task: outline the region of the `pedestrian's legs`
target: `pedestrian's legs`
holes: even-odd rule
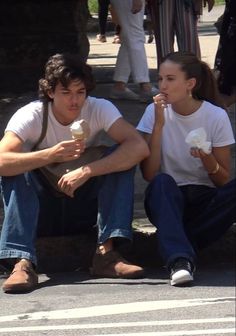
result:
[[[185,51],[192,52],[200,58],[201,56],[199,40],[198,36],[197,23],[197,16],[195,15],[191,6],[186,10],[185,5],[182,0],[176,0],[175,17],[175,26],[177,42],[179,51]]]
[[[113,78],[115,82],[121,82],[126,84],[128,83],[131,72],[131,68],[129,60],[128,52],[125,43],[124,45],[123,42],[120,45],[118,52],[116,63],[115,70]]]
[[[115,28],[115,32],[114,39],[112,43],[115,43],[120,44],[121,42],[120,34],[121,32],[121,26],[118,24],[116,24]]]
[[[114,76],[114,81],[123,81],[124,78],[127,78],[127,67],[123,70],[124,62],[127,62],[127,56],[128,60],[134,82],[139,83],[150,82],[147,60],[144,44],[145,42],[145,35],[143,27],[144,7],[144,2],[142,10],[138,13],[134,14],[131,12],[132,0],[123,1],[115,0],[110,0],[115,9],[121,26],[121,36],[122,44],[126,49],[127,55],[124,60],[125,61],[119,59],[124,56],[123,52],[119,53],[117,59],[116,70]]]
[[[184,203],[184,199],[181,191],[172,177],[166,174],[158,174],[151,182],[146,190],[145,207],[149,220],[157,229],[157,235],[160,253],[168,269],[174,260],[180,257],[184,257],[191,261],[194,265],[195,256],[195,252],[186,234],[183,221]]]
[[[116,24],[115,27],[115,35],[119,36],[121,32],[121,26],[118,24]]]
[[[166,0],[164,1],[152,1],[148,2],[149,10],[152,21],[155,38],[156,44],[157,62],[158,62],[157,66],[159,66],[165,56],[169,53],[174,51],[174,33],[175,35],[174,26],[174,16],[176,15],[175,10],[175,0]]]
[[[100,33],[101,35],[105,35],[106,34],[106,30],[107,22],[108,12],[110,1],[108,0],[98,0],[98,15],[99,23]]]

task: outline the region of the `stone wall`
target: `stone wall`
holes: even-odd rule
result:
[[[28,90],[36,90],[39,77],[40,77],[43,70],[43,65],[50,55],[60,52],[67,52],[78,53],[86,59],[89,51],[89,45],[86,33],[86,29],[88,18],[87,0],[20,0],[0,1],[0,93],[5,92],[22,92]]]

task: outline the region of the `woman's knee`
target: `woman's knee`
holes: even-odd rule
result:
[[[150,183],[148,188],[150,189],[154,189],[163,190],[168,189],[168,188],[177,186],[175,180],[169,175],[165,173],[160,173],[155,176]]]

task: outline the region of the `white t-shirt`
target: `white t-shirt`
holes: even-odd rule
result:
[[[185,116],[177,114],[169,104],[165,110],[165,123],[163,128],[161,150],[161,172],[167,173],[173,177],[178,185],[196,184],[201,185],[214,186],[202,164],[201,159],[192,157],[190,154],[190,147],[185,141],[187,134],[193,130],[202,127],[205,129],[207,136],[207,141],[211,142],[212,147],[221,147],[235,143],[235,141],[231,125],[228,115],[223,109],[212,104],[204,100],[199,109],[191,115]],[[146,110],[137,127],[139,131],[150,134],[152,133],[155,118],[154,111],[154,105],[153,103],[147,106]]]
[[[101,98],[97,98],[88,96],[82,108],[80,115],[76,120],[84,119],[88,122],[90,129],[90,135],[86,142],[86,147],[100,145],[99,135],[101,131],[107,132],[113,123],[118,119],[122,117],[117,108],[109,101]],[[42,119],[43,115],[42,110],[42,102],[38,101],[34,101],[24,106],[18,110],[16,112],[11,118],[6,127],[5,131],[11,131],[18,135],[24,141],[24,151],[30,151],[31,149],[38,140],[40,136],[42,128]],[[49,103],[49,112],[47,132],[45,137],[39,146],[39,149],[47,148],[65,140],[71,140],[70,124],[65,126],[59,123],[53,115],[51,107],[51,103]]]

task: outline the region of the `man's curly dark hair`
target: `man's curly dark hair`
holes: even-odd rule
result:
[[[76,80],[81,81],[85,84],[86,92],[87,96],[89,92],[95,88],[95,82],[92,73],[92,68],[87,64],[77,55],[65,53],[66,54],[56,54],[50,57],[47,62],[45,66],[45,76],[39,80],[39,97],[42,101],[47,102],[53,100],[49,97],[48,92],[50,91],[54,92],[57,84],[60,83],[66,88],[68,87],[71,82]]]

